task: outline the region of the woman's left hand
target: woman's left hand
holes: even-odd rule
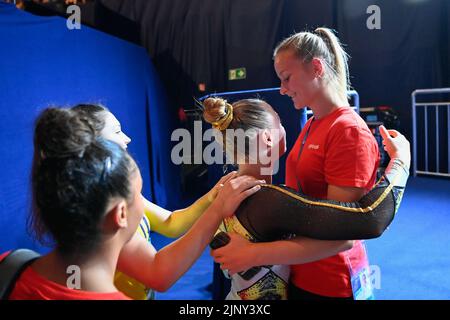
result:
[[[382,124],[379,128],[380,133],[383,139],[382,144],[383,142],[384,149],[388,154],[390,158],[396,158],[402,160],[408,167],[410,166],[411,158],[410,144],[406,137],[399,132],[395,130],[387,130]]]
[[[253,257],[254,252],[253,248],[256,244],[249,241],[242,236],[236,233],[231,232],[227,234],[230,236],[230,242],[226,245],[222,247],[215,250],[211,250],[211,255],[216,263],[219,263],[222,270],[228,270],[229,275],[232,275],[238,272],[246,271],[247,270],[254,266],[255,261]]]
[[[213,202],[217,195],[220,188],[224,186],[225,183],[234,178],[237,176],[237,171],[233,171],[222,177],[215,185],[207,194],[207,198],[209,202]]]

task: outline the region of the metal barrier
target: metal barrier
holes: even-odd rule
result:
[[[417,102],[418,96],[434,94],[450,94],[450,88],[437,88],[435,89],[419,89],[412,92],[412,104],[413,138],[413,175],[421,174],[428,175],[446,177],[450,177],[450,101],[441,101]],[[424,131],[423,129],[424,146],[423,150],[424,162],[424,167],[422,170],[418,170],[418,149],[418,117],[417,112],[419,107],[423,109],[424,114],[423,121]],[[435,140],[434,140],[436,148],[435,153],[435,171],[430,171],[429,166],[429,144],[432,137],[429,137],[429,128],[434,131]],[[441,155],[440,150],[441,145],[445,145],[445,139],[447,144],[447,172],[443,172],[440,170],[441,166],[440,159]],[[446,116],[447,130],[441,130],[439,124],[439,110],[443,110],[446,110]],[[431,127],[433,123],[429,121],[429,112],[432,115],[434,109],[435,123],[435,129]],[[442,131],[447,132],[442,134]]]

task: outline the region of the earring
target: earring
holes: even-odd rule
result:
[[[222,168],[223,174],[225,175],[227,173],[228,169],[228,164],[225,163]]]

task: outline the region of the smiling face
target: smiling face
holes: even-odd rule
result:
[[[104,114],[104,122],[105,124],[103,128],[100,133],[101,137],[114,142],[120,145],[124,150],[131,141],[131,140],[126,134],[122,132],[120,123],[117,119],[111,112],[105,111]]]
[[[295,54],[292,50],[283,50],[278,52],[274,59],[274,68],[281,82],[280,89],[280,93],[283,95],[288,95],[292,100],[296,109],[300,109],[311,105],[314,101],[320,89],[320,82],[317,76],[312,63],[303,63]]]

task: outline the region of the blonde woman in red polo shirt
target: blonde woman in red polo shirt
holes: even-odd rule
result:
[[[364,121],[349,106],[346,92],[349,86],[347,55],[331,30],[324,28],[319,28],[312,32],[303,32],[295,34],[282,41],[274,51],[274,66],[277,74],[281,81],[281,94],[290,96],[295,108],[300,109],[308,106],[313,112],[313,116],[307,123],[289,154],[286,165],[286,186],[302,191],[307,195],[319,198],[348,202],[357,201],[374,186],[379,159],[379,151],[376,141]],[[246,270],[256,265],[287,264],[291,265],[291,274],[289,288],[289,299],[338,299],[369,298],[371,297],[355,297],[351,279],[362,276],[361,272],[367,271],[368,260],[363,244],[359,241],[320,241],[302,238],[266,243],[250,243],[236,234],[231,234],[231,241],[228,245],[212,252],[216,262],[221,263],[223,268],[237,272]]]

